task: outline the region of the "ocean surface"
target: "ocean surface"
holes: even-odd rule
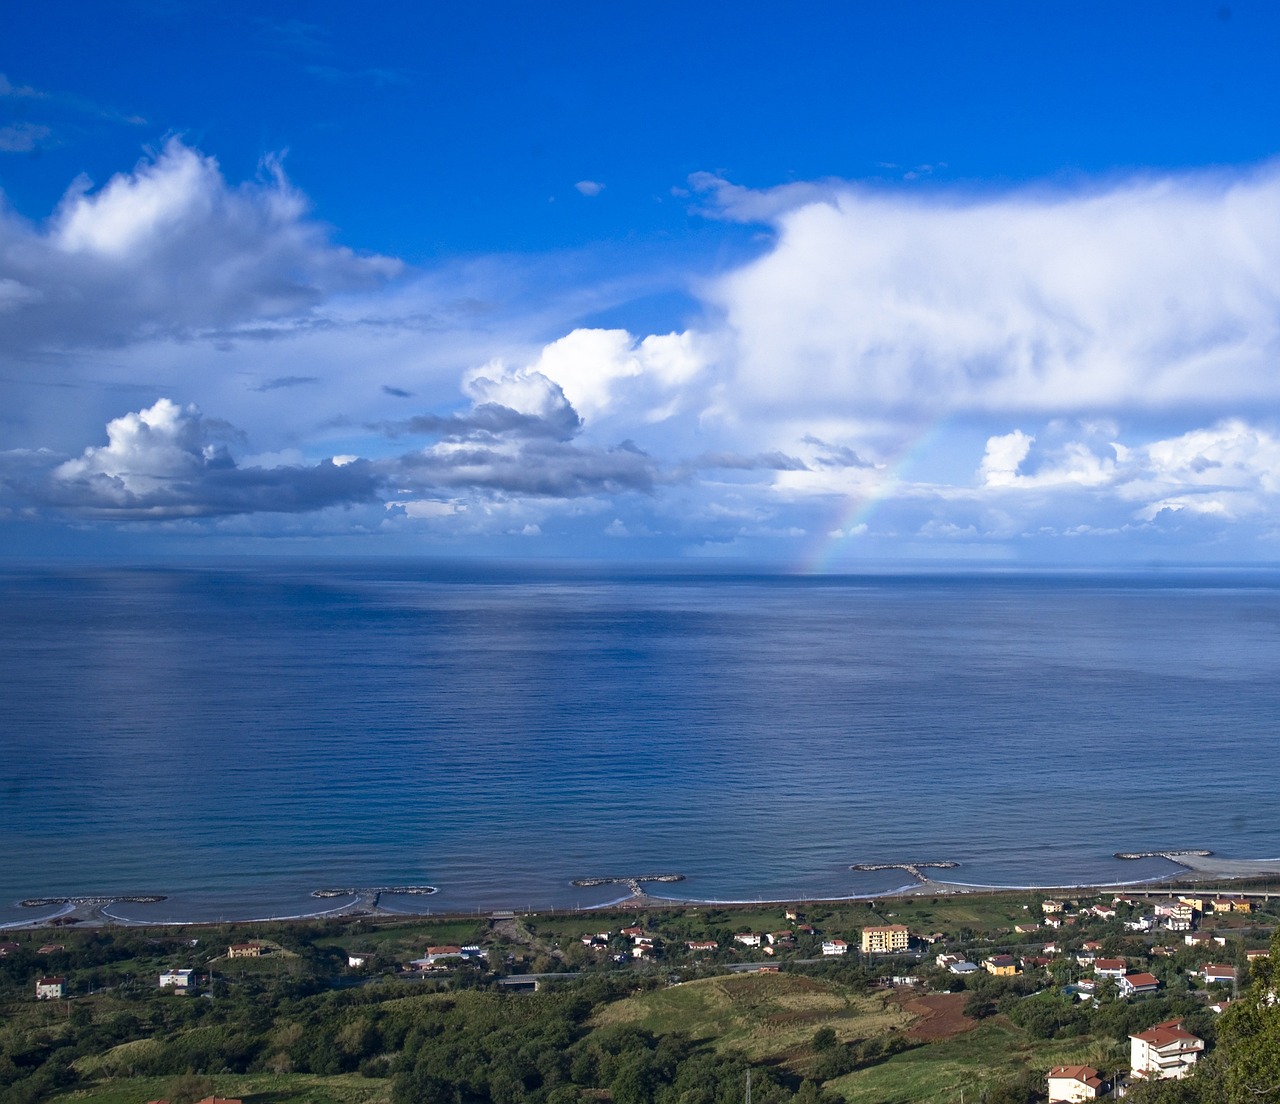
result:
[[[315,888],[433,884],[433,897],[383,899],[408,911],[598,905],[625,895],[620,887],[573,888],[575,877],[683,873],[667,895],[708,901],[798,898],[884,892],[910,881],[901,871],[854,874],[851,863],[948,860],[961,864],[941,876],[972,884],[1057,884],[1160,876],[1174,869],[1165,860],[1116,861],[1114,851],[1203,847],[1236,859],[1280,856],[1280,576],[1262,573],[1053,576],[774,577],[395,563],[251,563],[173,568],[0,568],[0,923],[34,917],[16,902],[28,896],[165,893],[163,904],[116,904],[115,914],[134,919],[229,919],[317,912],[346,902],[311,898]]]

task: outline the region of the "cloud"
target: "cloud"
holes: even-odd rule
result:
[[[605,189],[605,184],[590,180],[582,180],[577,182],[574,186],[577,191],[584,196],[589,197],[595,197],[600,195]]]
[[[649,456],[629,442],[611,448],[573,443],[583,423],[558,384],[534,369],[507,367],[496,361],[467,374],[463,385],[473,404],[468,411],[449,415],[426,415],[378,427],[393,435],[416,433],[437,436],[440,440],[424,449],[398,458],[392,468],[397,485],[420,490],[469,488],[487,493],[566,498],[637,491],[647,493],[654,488],[657,466]]]
[[[326,297],[345,291],[377,287],[403,268],[391,258],[360,255],[330,242],[327,229],[309,218],[305,198],[290,186],[277,159],[264,161],[262,179],[232,188],[215,162],[174,138],[159,152],[95,191],[83,179],[69,190],[47,225],[38,227],[9,212],[0,213],[0,279],[23,291],[19,305],[0,313],[0,340],[11,353],[35,355],[76,348],[116,346],[154,336],[189,338],[205,330],[308,315]]]
[[[740,412],[746,404],[812,411],[834,407],[870,413],[1165,410],[1207,403],[1222,413],[1238,403],[1280,399],[1280,377],[1271,368],[1280,349],[1280,164],[1248,172],[1133,179],[1086,191],[1056,193],[1032,188],[990,195],[923,198],[833,183],[792,185],[757,193],[712,177],[696,179],[722,217],[767,221],[777,237],[763,255],[705,286],[705,296],[724,318],[717,335]]]
[[[413,392],[389,385],[385,384],[381,386],[381,391],[386,395],[397,398],[405,399],[413,397]]]
[[[372,501],[377,481],[367,461],[339,465],[327,460],[312,466],[238,467],[225,442],[238,436],[227,424],[205,419],[194,406],[181,407],[167,399],[159,399],[153,406],[112,420],[107,427],[108,445],[86,448],[81,456],[58,464],[34,491],[38,505],[55,507],[85,516],[117,520],[156,520],[260,512],[307,512],[338,504]]]
[[[0,152],[28,153],[33,151],[46,143],[53,131],[46,125],[20,122],[0,128]]]
[[[579,328],[544,347],[532,369],[557,383],[586,422],[609,414],[624,405],[643,420],[660,420],[676,412],[670,398],[694,380],[709,364],[704,339],[691,332],[648,336],[638,339],[625,330]]]
[[[265,392],[282,389],[292,388],[317,382],[319,377],[311,376],[280,376],[268,380],[252,389],[258,392]]]

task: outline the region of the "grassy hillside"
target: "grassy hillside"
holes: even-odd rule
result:
[[[820,1027],[831,1026],[840,1042],[860,1040],[904,1028],[912,1018],[882,994],[868,995],[855,993],[836,983],[792,974],[766,974],[760,973],[702,979],[643,994],[604,1007],[592,1021],[598,1026],[633,1024],[659,1035],[682,1031],[695,1039],[710,1040],[718,1050],[735,1049],[755,1059],[781,1060],[793,1063],[809,1055],[812,1037]]]

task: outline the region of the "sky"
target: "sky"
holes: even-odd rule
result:
[[[1280,8],[1265,2],[699,4],[289,4],[124,0],[110,5],[53,1],[7,10],[0,48],[0,557],[419,556],[771,565],[788,571],[835,572],[875,565],[1075,566],[1280,562]]]

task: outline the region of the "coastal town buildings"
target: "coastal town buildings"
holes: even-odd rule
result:
[[[1204,1041],[1184,1029],[1180,1020],[1171,1020],[1156,1025],[1139,1034],[1131,1035],[1131,1075],[1135,1078],[1182,1078],[1188,1074],[1204,1048]]]
[[[903,951],[908,948],[910,936],[907,926],[894,924],[895,925],[870,926],[863,928],[861,934],[861,948],[863,953],[886,953]]]
[[[1052,1104],[1074,1104],[1099,1098],[1104,1093],[1104,1083],[1096,1069],[1085,1065],[1052,1067],[1047,1076],[1048,1101]]]

